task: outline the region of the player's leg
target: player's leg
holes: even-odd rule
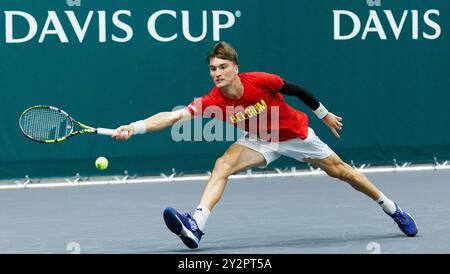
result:
[[[417,227],[415,221],[408,213],[404,211],[395,203],[389,199],[379,190],[374,185],[365,175],[344,162],[336,153],[332,153],[330,156],[323,159],[304,159],[304,161],[308,162],[320,168],[330,176],[339,179],[348,183],[355,189],[365,194],[381,205],[384,211],[395,220],[401,230],[408,236],[414,237],[417,233]]]
[[[229,176],[243,170],[256,166],[265,165],[266,163],[264,156],[260,153],[256,151],[238,144],[233,144],[223,155],[223,156],[217,159],[214,168],[201,197],[200,205],[206,207],[211,211],[220,199],[224,191]]]
[[[331,176],[337,178],[350,184],[355,189],[363,193],[372,199],[380,205],[386,213],[394,219],[405,234],[409,236],[415,236],[417,233],[417,227],[412,217],[401,209],[398,205],[386,197],[365,175],[344,162],[336,153],[316,135],[313,129],[308,128],[308,136],[305,140],[295,139],[280,143],[279,153],[286,156],[294,158],[298,160],[308,162],[320,168]]]
[[[348,183],[355,189],[365,194],[374,200],[378,200],[382,195],[381,191],[377,189],[373,183],[362,173],[356,170],[342,160],[336,153],[332,153],[331,156],[324,159],[304,159],[304,161],[308,162],[320,168],[330,176],[339,179]]]
[[[214,168],[202,194],[200,204],[197,208],[193,218],[189,213],[181,214],[172,208],[167,208],[164,212],[164,219],[169,229],[180,237],[184,244],[190,248],[197,248],[204,231],[204,226],[211,211],[223,195],[229,176],[242,170],[255,166],[266,165],[266,158],[260,153],[247,147],[237,144],[233,144],[216,162]]]

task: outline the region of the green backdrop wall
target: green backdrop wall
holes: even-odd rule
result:
[[[32,142],[22,135],[18,126],[19,115],[27,107],[38,104],[55,105],[67,111],[80,121],[98,126],[113,128],[189,102],[209,91],[212,86],[205,58],[214,43],[212,11],[228,11],[235,19],[234,26],[220,30],[220,39],[232,43],[240,53],[240,71],[264,71],[281,75],[285,79],[304,85],[331,111],[344,118],[344,129],[339,140],[296,98],[287,98],[288,103],[310,115],[310,124],[319,136],[347,161],[387,164],[394,158],[400,161],[429,162],[434,158],[450,159],[450,98],[449,1],[432,0],[374,1],[339,0],[217,1],[103,1],[81,1],[81,6],[70,6],[64,1],[50,1],[0,0],[0,148],[0,178],[72,176],[77,172],[83,175],[118,174],[127,169],[130,173],[151,174],[170,171],[174,167],[177,171],[192,172],[211,170],[215,161],[233,142],[177,142],[171,139],[171,129],[136,137],[126,142],[118,142],[103,136],[79,136],[60,144],[46,145]],[[37,22],[36,36],[22,43],[8,43],[7,37],[7,11],[21,11],[30,14]],[[361,22],[361,29],[353,39],[335,40],[335,14],[337,10],[351,11]],[[38,41],[48,16],[48,11],[55,11],[69,41],[63,44],[57,35],[47,35],[42,43]],[[204,39],[193,43],[182,36],[182,11],[189,11],[190,29],[193,36],[202,34],[202,11],[206,11],[208,31]],[[159,42],[149,34],[147,23],[150,16],[159,10],[173,10],[177,18],[167,14],[157,18],[156,29],[161,36],[179,35],[173,42]],[[82,23],[90,11],[94,11],[83,42],[79,42],[65,11],[72,11]],[[113,24],[113,13],[119,10],[128,10],[132,16],[122,15],[118,18],[133,29],[133,36],[129,41],[122,43],[112,41],[111,34],[124,39],[126,32]],[[387,39],[383,39],[372,30],[363,41],[362,35],[371,11],[377,14]],[[14,38],[24,37],[30,31],[27,22],[19,15],[13,18]],[[391,11],[397,23],[405,16],[400,36],[396,39],[385,11]],[[349,16],[341,15],[340,20],[340,35],[350,34],[354,26]],[[99,11],[105,11],[107,42],[99,42]],[[100,172],[95,169],[94,162],[99,155],[110,159],[110,169]],[[299,165],[286,157],[276,161],[272,166]],[[423,18],[428,10],[436,10],[440,13],[428,14],[428,21]],[[381,6],[370,7],[366,2],[381,2]],[[228,18],[221,14],[219,23],[225,24]],[[425,38],[423,33],[438,36],[432,39]],[[414,37],[416,14],[418,38]],[[377,26],[375,20],[368,27]],[[439,26],[439,36],[435,25],[430,20]]]

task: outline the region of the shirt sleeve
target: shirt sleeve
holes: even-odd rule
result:
[[[273,92],[279,92],[282,88],[284,84],[284,83],[283,79],[279,76],[274,74],[267,73],[263,73],[263,82],[266,88],[267,89]]]
[[[305,88],[303,86],[288,82],[285,82],[284,86],[282,88],[279,92],[282,94],[290,95],[291,96],[295,96],[299,99],[313,111],[318,109],[320,105],[320,103],[312,93],[311,93]]]
[[[213,105],[213,103],[209,95],[207,95],[197,98],[186,107],[186,108],[192,115],[197,116],[203,116],[204,112],[205,109],[209,106]]]

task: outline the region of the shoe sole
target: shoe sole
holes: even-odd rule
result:
[[[187,229],[183,224],[181,220],[178,217],[175,209],[171,208],[166,208],[164,211],[163,215],[166,225],[169,229],[172,232],[178,236],[179,236],[183,243],[188,247],[192,249],[198,248],[198,242],[197,242],[193,239],[190,237],[195,237],[192,232]]]

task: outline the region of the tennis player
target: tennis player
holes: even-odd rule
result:
[[[229,176],[242,170],[257,166],[265,167],[281,156],[287,156],[313,165],[320,168],[330,176],[346,182],[355,189],[363,193],[380,205],[384,212],[394,219],[401,231],[412,238],[418,231],[414,219],[373,185],[367,177],[344,162],[329,146],[319,139],[312,128],[308,127],[308,115],[291,107],[285,102],[283,95],[296,96],[328,127],[336,137],[340,138],[339,132],[343,127],[342,118],[330,112],[305,88],[273,74],[258,72],[239,73],[238,55],[229,43],[221,42],[214,46],[207,58],[211,78],[215,85],[209,93],[195,100],[184,109],[170,112],[161,112],[150,117],[118,128],[113,138],[120,140],[127,140],[133,135],[156,131],[169,127],[178,122],[187,120],[197,115],[212,116],[211,113],[216,113],[214,118],[220,119],[246,131],[246,135],[237,140],[216,162],[194,214],[180,213],[173,208],[166,208],[163,214],[167,227],[178,236],[188,248],[197,248],[204,232],[206,222],[211,212],[222,196]],[[266,117],[265,122],[253,122],[262,116]],[[212,107],[215,111],[206,111]]]

